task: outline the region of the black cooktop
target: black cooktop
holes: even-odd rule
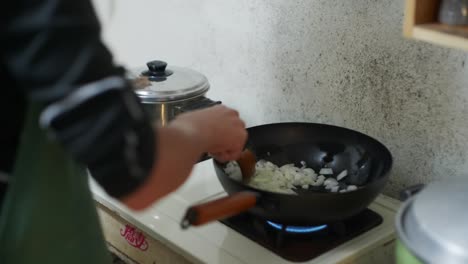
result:
[[[342,222],[325,225],[305,227],[283,226],[281,224],[270,222],[254,216],[248,213],[241,214],[227,219],[221,220],[221,222],[283,258],[290,261],[297,262],[301,262],[310,260],[346,242],[371,229],[381,224],[383,220],[381,216],[369,208],[359,214]]]

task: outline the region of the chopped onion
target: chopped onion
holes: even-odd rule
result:
[[[317,185],[319,186],[323,185],[324,181],[324,178],[321,178],[320,175],[316,182]]]
[[[319,174],[326,175],[331,175],[333,174],[333,170],[330,168],[322,168],[319,173]]]
[[[233,179],[237,181],[242,181],[242,173],[240,168],[237,162],[233,161],[228,163],[225,169],[225,172]]]
[[[335,193],[339,192],[341,193],[356,190],[357,186],[353,185],[347,186],[342,184],[337,182],[347,176],[347,170],[342,171],[336,178],[323,176],[326,175],[332,175],[333,173],[332,168],[321,168],[319,176],[313,169],[305,167],[305,162],[301,162],[301,169],[293,165],[295,164],[287,164],[280,167],[266,160],[260,160],[256,163],[255,174],[248,183],[249,186],[262,190],[273,192],[296,195],[295,188],[309,189],[310,186],[318,187],[323,186],[324,189]],[[233,179],[237,181],[242,181],[242,173],[237,162],[229,162],[225,168],[225,172]]]
[[[301,169],[307,168],[306,167],[306,162],[304,161],[302,161],[300,162],[302,166],[301,165]]]
[[[343,170],[337,177],[338,182],[339,181],[346,177],[348,175],[347,170]]]
[[[338,185],[338,181],[335,179],[330,177],[328,178],[324,181],[324,185],[329,186],[334,186]]]

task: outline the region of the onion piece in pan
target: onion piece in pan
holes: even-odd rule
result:
[[[339,181],[346,177],[348,174],[347,170],[343,170],[339,175],[338,173],[337,180]]]

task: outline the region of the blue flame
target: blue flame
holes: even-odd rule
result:
[[[308,227],[304,226],[305,227],[299,226],[287,226],[286,228],[286,232],[295,233],[308,233],[317,232],[327,228],[327,225],[322,225],[318,226],[312,226]],[[268,224],[273,227],[279,230],[281,230],[283,226],[280,224],[275,223],[270,221],[267,221]]]

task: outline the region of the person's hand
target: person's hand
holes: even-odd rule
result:
[[[210,153],[214,158],[222,162],[232,160],[236,160],[240,155],[247,139],[247,132],[245,128],[245,124],[240,118],[238,112],[223,105],[219,105],[205,109],[186,113],[179,115],[170,125],[183,130],[195,139],[196,144],[198,144],[202,151]]]
[[[177,116],[168,126],[162,127],[158,127],[156,132],[157,142],[156,146],[157,153],[153,168],[147,181],[134,192],[125,197],[121,198],[121,201],[130,208],[136,210],[144,209],[159,199],[172,192],[182,185],[187,179],[193,166],[203,153],[209,152],[216,159],[222,162],[231,160],[235,160],[240,156],[247,138],[247,133],[244,122],[240,119],[237,111],[228,108],[224,106],[216,106],[206,109],[182,114]]]

